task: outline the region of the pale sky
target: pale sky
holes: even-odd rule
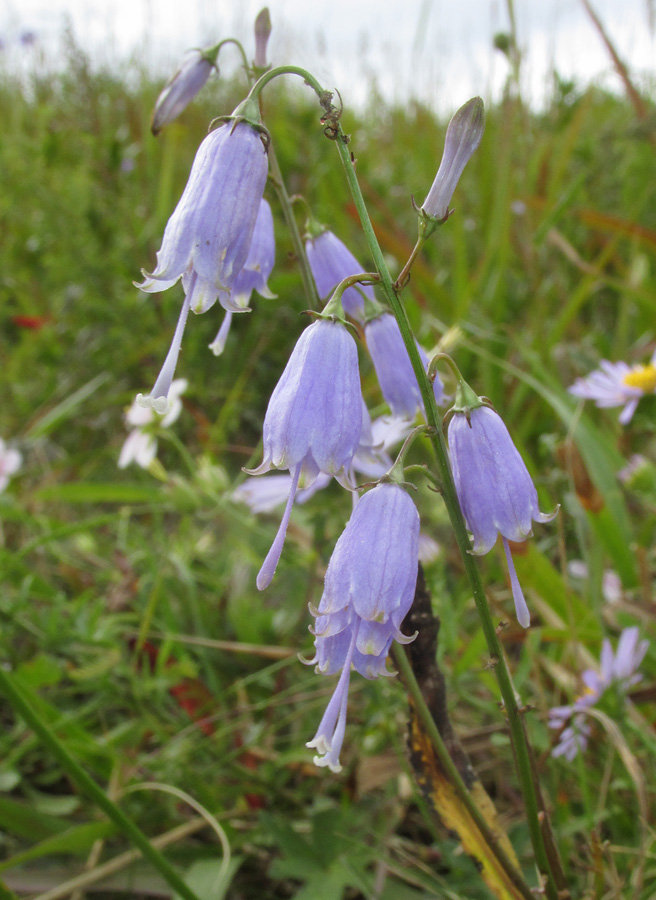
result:
[[[306,67],[329,88],[337,87],[347,105],[365,101],[371,76],[390,100],[400,101],[412,94],[440,112],[452,111],[472,95],[480,94],[486,99],[497,97],[509,70],[504,56],[491,48],[494,33],[508,29],[506,0],[269,0],[273,29],[269,55],[275,64],[292,63]],[[99,60],[116,66],[136,52],[164,77],[178,62],[188,47],[205,46],[227,36],[239,37],[252,57],[252,23],[264,0],[242,0],[238,7],[232,0],[25,0],[0,0],[0,33],[5,67],[30,65],[25,59],[38,48],[51,59],[56,58],[64,21],[69,21],[77,38]],[[622,89],[607,52],[579,0],[515,0],[519,42],[524,53],[523,88],[525,97],[538,105],[548,93],[553,65],[563,77],[597,81],[617,91]],[[656,0],[591,0],[620,53],[638,79],[655,77],[656,53],[652,15]],[[27,29],[38,37],[37,47],[23,48],[18,38]],[[229,72],[233,65],[229,52],[221,57],[223,70]]]

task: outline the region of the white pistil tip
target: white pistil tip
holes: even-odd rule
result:
[[[166,414],[169,408],[169,402],[167,396],[161,396],[154,398],[150,395],[146,396],[140,393],[136,395],[136,400],[139,406],[152,409],[160,415]]]

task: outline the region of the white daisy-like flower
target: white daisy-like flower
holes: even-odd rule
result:
[[[153,433],[153,426],[168,427],[176,421],[182,410],[181,394],[186,390],[188,383],[186,379],[177,379],[172,382],[168,396],[168,404],[166,413],[162,416],[151,407],[145,407],[136,399],[125,415],[126,424],[132,428],[122,447],[117,465],[121,469],[125,468],[133,462],[142,468],[147,469],[157,454],[157,440]]]
[[[22,456],[19,451],[7,447],[3,439],[0,437],[0,492],[4,491],[10,479],[20,468],[22,464]]]
[[[641,398],[646,395],[656,393],[656,350],[649,364],[631,366],[622,361],[617,362],[601,361],[600,367],[585,377],[579,379],[567,389],[570,393],[583,399],[593,399],[597,406],[603,408],[625,406],[619,416],[620,423],[624,425],[629,423]]]

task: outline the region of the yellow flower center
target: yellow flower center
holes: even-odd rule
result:
[[[647,393],[656,391],[656,365],[647,365],[645,366],[635,366],[623,379],[623,383],[630,387],[637,388]]]

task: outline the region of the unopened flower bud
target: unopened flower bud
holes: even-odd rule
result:
[[[254,66],[257,68],[265,68],[268,66],[267,59],[267,45],[272,29],[270,16],[268,7],[264,7],[257,16],[255,22],[255,49]]]
[[[199,50],[191,50],[187,56],[181,66],[167,83],[157,99],[152,117],[151,128],[153,134],[157,135],[163,127],[178,117],[203,87],[215,65],[209,56]]]
[[[483,134],[485,122],[483,101],[479,96],[470,100],[457,111],[451,120],[447,129],[444,152],[436,177],[421,209],[424,214],[439,221],[445,220],[449,213],[449,204],[458,182],[467,163],[480,143]]]

